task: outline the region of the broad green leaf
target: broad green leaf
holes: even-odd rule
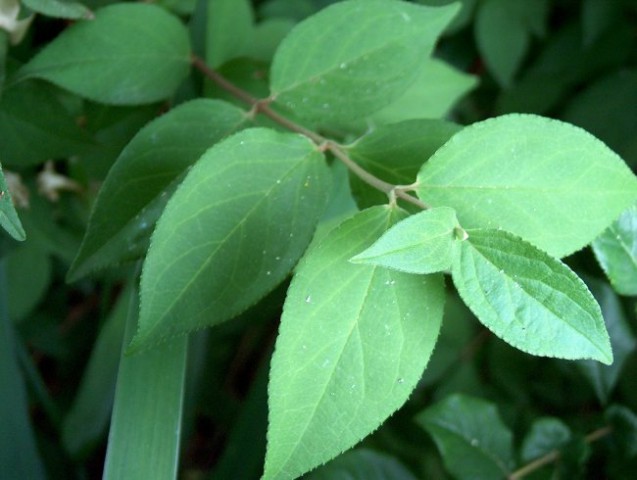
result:
[[[22,167],[36,165],[52,158],[68,156],[85,150],[93,142],[85,131],[78,127],[76,121],[66,110],[56,95],[56,89],[42,82],[29,81],[12,87],[3,92],[0,98],[0,135],[3,139],[3,164]],[[35,110],[38,114],[34,115]]]
[[[75,459],[83,458],[88,454],[98,445],[108,426],[113,405],[118,368],[120,360],[126,322],[129,311],[131,295],[136,294],[136,288],[129,287],[122,292],[115,306],[101,328],[99,335],[92,349],[90,358],[83,374],[78,390],[71,407],[66,415],[62,424],[61,434],[63,443],[66,450]]]
[[[299,115],[324,122],[353,120],[371,114],[398,98],[415,79],[438,36],[458,10],[457,5],[435,8],[395,1],[375,0],[348,0],[330,6],[297,25],[281,44],[274,57],[271,73],[272,97]]]
[[[348,261],[352,255],[367,247],[404,214],[389,206],[377,206],[359,213],[333,230],[317,245],[310,249],[298,267],[288,291],[270,374],[268,446],[264,479],[293,479],[335,457],[373,431],[404,403],[416,385],[432,352],[441,324],[444,296],[442,275],[416,276],[369,265],[355,265]]]
[[[448,206],[455,209],[462,228],[502,228],[520,236],[556,257],[568,255],[588,244],[637,199],[637,179],[620,158],[593,136],[574,126],[538,116],[512,114],[480,122],[464,128],[431,157],[419,172],[417,194],[424,202],[432,206]]]
[[[260,22],[255,28],[253,35],[254,40],[249,46],[247,53],[250,57],[259,60],[270,63],[279,45],[296,24],[291,19],[279,19],[275,18]]]
[[[173,339],[153,349],[131,356],[124,355],[125,346],[134,335],[138,309],[136,289],[131,289],[124,341],[120,361],[103,476],[104,480],[125,479],[129,480],[164,479],[169,480],[176,479],[180,448],[182,411],[185,383],[188,337]]]
[[[206,60],[209,65],[216,68],[229,60],[245,55],[253,39],[254,22],[251,4],[248,0],[209,0],[207,7],[206,46]]]
[[[460,71],[440,59],[430,58],[421,68],[420,72],[414,82],[404,92],[399,98],[387,106],[372,114],[370,121],[376,124],[392,123],[410,119],[416,119],[429,118],[434,119],[446,117],[457,102],[477,85],[477,77]]]
[[[249,121],[242,110],[219,100],[197,99],[179,106],[145,126],[131,141],[122,152],[110,171],[100,191],[92,212],[85,238],[68,275],[69,280],[75,280],[95,269],[112,265],[144,254],[147,249],[149,236],[168,199],[189,169],[207,149],[223,138],[241,128]]]
[[[144,267],[141,284],[141,317],[135,345],[150,344],[166,338],[225,321],[235,316],[264,296],[285,278],[308,245],[326,203],[329,186],[329,172],[318,149],[306,137],[260,128],[243,131],[215,145],[196,164],[170,200],[156,227]]]
[[[452,246],[456,230],[459,226],[453,209],[446,207],[439,207],[415,214],[400,222],[386,232],[368,248],[351,259],[355,263],[362,263],[381,266],[409,273],[423,274],[434,273],[450,269],[452,260]]]
[[[525,462],[530,462],[561,448],[570,442],[572,436],[569,427],[559,419],[550,417],[544,417],[534,421],[529,431],[524,438],[521,449],[521,460]]]
[[[511,4],[520,0],[486,0],[478,10],[474,27],[477,46],[487,66],[500,85],[507,87],[511,85],[513,78],[521,63],[530,44],[530,35],[521,20],[517,15]],[[532,0],[521,0],[530,4]]]
[[[366,170],[387,182],[397,185],[409,185],[415,182],[417,174],[423,163],[450,138],[462,128],[458,125],[440,120],[414,119],[392,124],[381,125],[362,137],[346,149],[351,158]],[[360,207],[365,207],[387,203],[388,199],[386,194],[370,187],[362,181],[358,176],[352,175],[350,180],[353,192]]]
[[[563,263],[514,235],[502,230],[469,230],[467,240],[457,242],[452,265],[452,277],[461,297],[483,324],[499,337],[516,348],[534,355],[571,359],[592,359],[611,365],[613,357],[609,340],[599,306],[581,279]]]
[[[416,480],[416,477],[402,464],[394,457],[389,455],[364,448],[360,448],[345,453],[339,456],[324,466],[309,474],[305,480]]]
[[[94,14],[84,5],[82,3],[69,0],[22,0],[22,3],[27,7],[33,11],[47,16],[60,18],[77,19],[92,19]]]
[[[0,420],[2,427],[0,431],[0,477],[10,479],[26,478],[38,480],[46,478],[44,468],[36,446],[36,440],[29,416],[29,402],[23,376],[17,361],[18,347],[17,342],[20,341],[14,329],[7,310],[8,281],[5,260],[0,257],[0,385],[2,385],[2,401],[0,401]]]
[[[155,102],[169,97],[187,75],[190,63],[190,48],[187,30],[178,19],[159,7],[141,3],[123,3],[105,7],[97,12],[94,20],[78,22],[63,32],[20,70],[19,78],[42,78],[77,94],[99,102],[118,105],[132,105]]]
[[[19,241],[23,241],[26,239],[26,235],[12,201],[2,168],[0,163],[0,225],[10,236]]]
[[[619,299],[607,283],[586,278],[586,283],[600,305],[610,339],[614,360],[613,364],[607,366],[588,360],[577,362],[577,365],[594,389],[597,396],[601,403],[606,404],[619,379],[622,369],[629,358],[635,350],[636,340],[625,315]]]
[[[598,237],[593,241],[592,246],[596,257],[609,279],[615,290],[620,294],[633,296],[637,295],[637,205],[634,205],[627,210],[623,212],[617,220]]]
[[[457,479],[488,480],[506,477],[514,465],[512,434],[501,419],[495,405],[477,398],[458,394],[454,394],[421,412],[416,418],[417,423],[431,434],[441,454],[446,467]]]

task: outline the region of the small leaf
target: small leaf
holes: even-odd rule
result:
[[[601,142],[581,129],[565,123],[536,116],[514,114],[491,119],[466,127],[442,147],[422,168],[419,174],[418,196],[426,203],[433,206],[448,206],[455,209],[460,223],[464,228],[502,228],[520,236],[556,257],[568,255],[588,244],[637,199],[637,179],[620,158]]]
[[[470,230],[468,240],[458,241],[452,268],[452,277],[461,297],[483,324],[499,337],[516,348],[534,355],[571,359],[594,359],[606,364],[612,363],[612,351],[599,306],[580,278],[563,263],[512,234],[499,230]]]
[[[333,480],[337,479],[348,480],[417,480],[411,472],[395,458],[386,454],[363,448],[359,448],[345,453],[339,456],[324,466],[309,474],[305,479],[308,480]]]
[[[446,207],[439,207],[413,215],[394,226],[385,233],[370,247],[350,260],[355,263],[362,263],[381,266],[409,273],[423,274],[434,273],[450,269],[451,265],[451,253],[455,230],[458,226],[454,210]]]
[[[426,409],[417,416],[416,421],[432,435],[447,468],[453,475],[460,479],[488,480],[506,477],[513,466],[513,449],[512,434],[500,418],[495,405],[480,399],[464,395],[454,394],[435,405]]]
[[[593,241],[592,246],[596,257],[609,279],[615,290],[620,294],[633,296],[637,295],[637,205],[634,205],[627,210],[623,212],[617,220],[598,237]]]
[[[570,442],[572,436],[569,427],[557,418],[547,417],[535,420],[524,439],[521,450],[521,459],[525,462],[530,462],[555,450],[558,450]]]
[[[333,230],[316,246],[310,249],[298,267],[289,289],[272,363],[269,390],[269,426],[264,479],[292,479],[335,457],[373,431],[405,402],[416,385],[431,354],[441,325],[444,297],[442,275],[414,276],[374,266],[352,264],[349,260],[353,254],[368,246],[404,214],[392,207],[378,206],[359,213]]]
[[[420,66],[430,53],[437,38],[458,10],[457,5],[434,8],[396,1],[374,0],[350,0],[331,5],[297,25],[283,41],[275,55],[272,66],[271,83],[272,94],[275,99],[301,116],[322,121],[351,120],[368,115],[397,99],[416,78]]]
[[[635,349],[636,341],[625,315],[620,300],[607,283],[586,278],[586,282],[600,305],[609,335],[614,358],[613,364],[606,366],[593,361],[587,360],[577,362],[577,366],[592,385],[599,400],[605,404],[617,383],[621,372],[626,362]]]
[[[206,49],[206,60],[209,65],[216,68],[228,61],[245,55],[253,39],[254,33],[254,22],[251,4],[248,0],[210,0],[207,4]]]
[[[26,239],[26,234],[13,204],[1,164],[0,166],[0,226],[16,240],[23,241]]]
[[[25,6],[35,12],[43,14],[51,17],[73,19],[89,19],[93,18],[92,12],[85,6],[82,3],[68,0],[22,0]]]
[[[86,234],[79,252],[68,273],[69,280],[74,281],[95,269],[138,258],[146,252],[150,234],[167,201],[188,170],[206,150],[223,138],[244,126],[248,120],[243,111],[227,103],[218,100],[198,99],[179,106],[148,124],[134,137],[122,152],[110,171],[100,191],[93,209]]]
[[[500,84],[505,87],[510,86],[514,76],[519,67],[530,44],[530,34],[516,14],[515,8],[510,4],[520,0],[486,0],[478,11],[475,23],[475,35],[478,48],[491,72]],[[533,3],[526,0],[521,0],[525,3]]]
[[[613,405],[605,411],[605,416],[613,428],[613,433],[612,437],[614,446],[626,457],[632,457],[637,455],[637,416],[633,411],[622,405]]]
[[[413,119],[385,125],[381,125],[362,137],[346,148],[351,158],[366,170],[387,182],[397,185],[408,185],[414,183],[418,172],[424,162],[432,155],[462,127],[453,123],[441,120]],[[357,202],[361,208],[387,203],[387,194],[370,187],[356,176],[352,175],[350,181]]]
[[[138,333],[134,342],[135,348],[230,319],[263,297],[285,278],[308,245],[326,203],[329,186],[329,173],[321,154],[307,138],[296,134],[285,134],[262,128],[245,130],[219,143],[207,151],[189,173],[169,202],[156,227],[144,266],[141,284],[141,313]]]
[[[77,94],[99,102],[118,105],[133,105],[153,102],[165,99],[173,93],[188,73],[190,62],[190,48],[187,30],[179,20],[161,8],[153,5],[138,3],[123,3],[105,7],[97,12],[94,20],[81,21],[70,27],[50,43],[18,72],[18,78],[42,78]]]

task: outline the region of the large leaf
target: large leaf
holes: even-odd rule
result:
[[[451,253],[455,230],[458,225],[454,210],[447,207],[438,207],[414,215],[400,222],[382,235],[374,244],[350,260],[356,263],[363,263],[383,266],[404,272],[421,274],[434,273],[450,269],[452,257]]]
[[[457,242],[452,268],[453,280],[462,298],[482,323],[498,336],[516,348],[535,355],[571,359],[594,359],[606,364],[612,363],[612,351],[599,306],[580,278],[563,263],[508,232],[500,230],[471,230],[466,240]]]
[[[3,164],[22,167],[36,165],[52,158],[63,157],[78,153],[86,149],[92,141],[85,131],[77,126],[76,120],[65,110],[63,104],[55,97],[59,90],[49,84],[39,81],[28,81],[3,91],[0,100],[0,136],[3,140]]]
[[[617,220],[598,237],[592,243],[594,253],[616,291],[623,295],[637,295],[637,205],[634,205],[627,210],[623,212]]]
[[[26,237],[26,234],[14,206],[5,178],[1,164],[0,165],[0,226],[16,240],[20,241],[24,241]]]
[[[381,125],[368,133],[346,148],[351,158],[366,170],[387,182],[397,185],[408,185],[415,182],[417,174],[423,163],[441,147],[453,135],[459,131],[462,127],[453,123],[440,120],[418,119],[413,119],[396,123]],[[386,194],[369,186],[356,176],[352,175],[350,181],[359,206],[364,207],[386,203],[388,199]]]
[[[579,128],[557,121],[531,115],[518,115],[514,114],[483,121],[465,128],[457,134],[424,165],[418,176],[419,182],[417,193],[422,200],[433,206],[450,206],[456,210],[460,224],[465,228],[502,228],[518,235],[555,256],[564,256],[581,248],[591,241],[637,198],[637,179],[619,157],[598,140]]]
[[[106,7],[98,11],[94,20],[81,21],[70,27],[50,43],[18,72],[20,78],[36,77],[45,79],[63,88],[99,102],[122,105],[130,105],[154,102],[170,96],[187,75],[190,63],[190,48],[187,30],[179,20],[160,7],[141,3],[123,3]]]
[[[257,301],[275,287],[290,271],[307,246],[326,203],[329,186],[329,172],[320,152],[307,138],[294,134],[285,134],[266,129],[249,129],[232,136],[209,150],[192,169],[168,204],[156,227],[143,272],[141,286],[141,315],[136,345],[151,343],[170,336],[228,320]]]
[[[416,385],[431,354],[440,328],[444,299],[442,275],[416,276],[368,265],[355,265],[348,261],[351,256],[368,246],[404,214],[392,207],[378,206],[361,212],[331,231],[323,241],[310,250],[298,268],[288,291],[272,365],[269,389],[269,420],[268,443],[264,479],[292,479],[336,456],[368,435],[405,402]]]
[[[281,44],[274,58],[271,73],[271,91],[276,100],[302,116],[322,121],[351,120],[370,114],[397,99],[416,78],[423,63],[441,32],[458,10],[457,5],[434,8],[395,1],[375,0],[350,0],[332,5],[297,25]]]
[[[147,125],[135,136],[122,152],[110,171],[100,191],[92,212],[85,238],[68,275],[69,279],[74,280],[97,268],[108,266],[142,255],[146,251],[150,234],[170,195],[190,168],[207,149],[226,136],[241,128],[249,121],[243,111],[227,103],[217,100],[199,99],[181,105]]]
[[[448,397],[434,406],[428,408],[419,414],[415,420],[432,435],[448,470],[458,479],[487,480],[506,477],[513,467],[513,449],[512,434],[500,418],[495,405],[477,398],[456,394]]]
[[[173,339],[154,349],[132,356],[127,356],[124,352],[126,344],[134,335],[138,312],[136,289],[131,288],[126,322],[125,339],[120,358],[116,389],[104,469],[103,479],[110,480],[122,479],[139,480],[147,479],[168,480],[176,478],[179,456],[183,404],[185,387],[188,337]]]

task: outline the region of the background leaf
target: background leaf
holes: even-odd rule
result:
[[[454,230],[458,225],[454,210],[446,207],[439,207],[415,214],[398,223],[386,232],[368,248],[351,259],[353,263],[362,263],[381,266],[409,273],[423,274],[434,273],[450,269],[452,245],[454,238]]]
[[[450,138],[462,128],[457,124],[441,120],[413,119],[395,123],[379,126],[360,138],[352,144],[346,147],[350,157],[366,170],[387,182],[397,185],[409,185],[415,182],[417,174],[423,163]],[[385,193],[372,188],[355,175],[351,175],[350,183],[358,204],[362,208],[387,203],[388,199]]]
[[[619,218],[599,236],[592,243],[593,250],[597,259],[617,292],[623,295],[637,295],[637,205],[634,205],[621,214]]]
[[[569,427],[562,421],[556,418],[550,417],[544,417],[534,421],[529,430],[524,438],[521,449],[521,460],[525,462],[530,462],[564,446],[571,440],[572,435]]]
[[[141,285],[141,315],[136,345],[149,344],[168,337],[228,320],[256,302],[275,287],[290,271],[309,243],[326,203],[329,186],[329,173],[321,154],[306,137],[259,128],[245,130],[221,142],[207,152],[190,172],[168,204],[156,228],[144,267]]]
[[[487,480],[506,477],[514,465],[512,434],[500,418],[495,405],[474,397],[456,394],[449,396],[437,404],[426,409],[417,416],[416,421],[432,435],[448,470],[459,479]]]
[[[122,152],[110,171],[99,192],[82,245],[68,274],[69,279],[75,280],[95,269],[138,257],[146,251],[150,234],[172,192],[183,179],[189,168],[215,143],[246,125],[249,120],[243,111],[227,103],[218,100],[198,99],[179,106],[145,126],[131,141]]]
[[[164,99],[171,95],[187,75],[190,62],[190,49],[187,31],[178,19],[157,6],[137,3],[123,3],[105,7],[97,12],[94,20],[79,22],[68,28],[21,69],[18,75],[20,79],[36,77],[44,79],[84,97],[100,102],[119,105],[133,105],[153,102]]]
[[[177,473],[180,441],[188,339],[184,337],[174,339],[154,349],[131,356],[124,355],[125,346],[134,335],[137,318],[138,306],[136,291],[131,289],[124,344],[120,361],[103,478],[107,480],[116,479],[174,479]]]
[[[1,165],[0,166],[0,226],[16,240],[20,241],[24,241],[26,237],[25,232],[14,206],[10,194]]]
[[[325,239],[309,251],[297,269],[288,292],[270,375],[268,444],[264,479],[292,479],[334,457],[360,440],[372,431],[405,402],[416,385],[431,354],[440,328],[444,300],[442,276],[414,276],[369,265],[355,265],[348,261],[353,254],[364,248],[404,215],[388,206],[379,206],[361,212],[331,231]]]
[[[483,324],[499,337],[518,349],[535,355],[571,359],[591,358],[607,364],[612,363],[612,351],[600,309],[594,298],[577,275],[564,264],[512,234],[499,230],[470,230],[468,240],[458,241],[452,268],[452,277],[461,297]]]
[[[253,25],[254,21],[251,3],[246,0],[208,0],[207,5],[206,48],[206,63],[215,69],[227,61],[245,55],[253,38]]]
[[[42,14],[53,17],[73,19],[88,19],[93,18],[93,14],[86,6],[79,2],[64,0],[23,0],[24,5],[33,11]]]
[[[418,197],[431,206],[449,206],[455,209],[461,225],[465,228],[502,228],[520,236],[553,255],[559,257],[572,253],[589,243],[625,209],[632,204],[637,196],[637,179],[620,158],[601,142],[584,131],[566,123],[530,115],[507,115],[477,123],[465,128],[432,156],[419,173]]]
[[[364,448],[360,448],[345,453],[327,464],[311,473],[307,476],[307,480],[416,480],[413,474],[395,458],[385,454]]]
[[[370,114],[397,99],[416,78],[423,60],[430,52],[438,36],[457,11],[456,5],[436,8],[415,5],[404,2],[387,2],[383,0],[351,0],[331,5],[296,26],[284,40],[275,55],[271,71],[271,88],[273,97],[280,103],[302,116],[323,122],[352,120]]]

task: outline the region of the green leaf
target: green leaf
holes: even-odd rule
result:
[[[297,25],[281,44],[274,57],[271,73],[271,94],[278,102],[304,117],[326,122],[351,120],[368,115],[397,99],[415,79],[423,63],[441,32],[458,10],[458,5],[435,8],[395,1],[375,0],[351,0],[333,4]]]
[[[141,286],[141,318],[135,345],[149,344],[165,338],[228,320],[259,300],[285,278],[307,246],[325,206],[329,187],[329,172],[318,149],[306,137],[258,128],[243,131],[221,142],[207,152],[189,173],[168,204],[156,227],[143,272]]]
[[[597,396],[601,403],[606,404],[619,379],[621,371],[629,357],[635,351],[636,339],[632,332],[622,306],[618,298],[607,283],[585,278],[586,282],[598,302],[599,302],[609,335],[614,358],[613,364],[606,366],[593,361],[581,361],[576,364],[593,387]]]
[[[133,105],[153,102],[165,99],[173,93],[188,73],[190,62],[190,48],[187,30],[179,20],[161,8],[153,5],[136,3],[126,3],[105,7],[97,12],[94,20],[79,22],[67,29],[22,68],[18,74],[19,79],[36,77],[44,79],[77,94],[99,102],[120,105]]]
[[[452,260],[451,252],[456,229],[459,228],[454,210],[447,207],[439,207],[415,214],[397,224],[387,231],[371,246],[351,259],[355,263],[362,263],[381,266],[409,273],[423,274],[434,273],[450,269]]]
[[[536,116],[515,114],[495,118],[471,125],[457,134],[424,165],[419,174],[418,196],[430,206],[448,206],[454,208],[463,228],[502,228],[520,236],[556,257],[565,256],[581,248],[591,241],[637,199],[637,179],[619,157],[598,140],[579,128],[557,121]]]
[[[149,236],[170,195],[182,180],[189,169],[207,149],[223,138],[241,128],[249,121],[243,111],[227,103],[218,100],[198,99],[181,105],[153,121],[139,131],[122,152],[110,171],[100,191],[92,212],[84,241],[68,274],[69,280],[73,281],[96,269],[111,265],[143,255],[147,249]]]
[[[206,62],[215,69],[229,60],[244,56],[253,40],[254,21],[251,3],[246,0],[209,0],[207,7],[206,48]]]
[[[0,420],[2,427],[0,431],[0,478],[25,478],[37,480],[46,478],[44,468],[37,449],[35,435],[29,417],[29,402],[23,376],[17,361],[18,347],[17,343],[19,339],[15,332],[7,310],[8,279],[6,275],[5,259],[0,258],[0,384],[3,392],[0,404]]]
[[[486,0],[478,11],[475,23],[475,34],[477,46],[484,59],[485,63],[500,85],[507,87],[511,85],[513,78],[521,63],[526,53],[530,43],[530,35],[521,21],[516,15],[510,4],[519,0]],[[521,0],[527,3],[532,3],[527,0]]]
[[[26,239],[26,235],[12,201],[10,192],[7,185],[2,167],[0,163],[0,226],[16,240],[23,241]]]
[[[637,415],[631,410],[624,406],[618,405],[613,405],[605,411],[605,416],[613,428],[613,433],[612,438],[614,447],[624,455],[628,457],[637,455]]]
[[[435,405],[428,408],[418,415],[415,420],[431,434],[442,456],[444,464],[451,473],[459,479],[488,480],[506,477],[513,467],[513,449],[512,434],[500,418],[495,405],[480,399],[455,393]]]
[[[469,230],[467,240],[457,242],[452,265],[452,277],[461,297],[483,324],[499,337],[516,348],[534,355],[571,359],[594,359],[606,364],[612,363],[613,355],[599,306],[580,278],[563,263],[512,234],[499,230]]]
[[[264,479],[292,479],[335,457],[373,431],[405,402],[417,383],[432,352],[441,325],[444,296],[442,275],[414,276],[374,266],[352,264],[348,258],[369,245],[399,219],[404,217],[403,212],[387,206],[378,206],[361,212],[334,229],[316,246],[310,249],[298,267],[288,291],[270,374],[268,446]]]
[[[129,286],[121,295],[117,303],[103,325],[91,352],[91,355],[72,405],[65,417],[61,429],[62,439],[65,449],[75,459],[83,458],[98,445],[108,426],[113,405],[118,369],[124,337],[124,333],[129,310],[131,295],[136,294],[136,288]]]
[[[51,263],[48,254],[42,246],[35,241],[30,232],[28,241],[13,249],[6,257],[7,274],[11,281],[8,286],[8,307],[10,317],[14,323],[20,322],[41,302],[51,283]]]
[[[623,295],[637,295],[637,205],[634,205],[627,210],[623,212],[617,220],[598,237],[592,243],[593,250],[597,259],[617,292]]]
[[[362,137],[346,149],[352,159],[366,170],[387,182],[397,185],[408,185],[415,182],[417,174],[423,163],[441,147],[450,138],[462,128],[458,125],[440,120],[414,119],[392,124],[381,125]],[[368,207],[373,205],[387,203],[388,199],[386,194],[370,187],[356,176],[352,175],[350,181],[357,203],[362,207]]]
[[[3,164],[23,167],[36,165],[52,158],[67,156],[84,150],[93,142],[86,132],[78,127],[76,121],[66,110],[56,95],[56,89],[42,82],[29,81],[7,89],[0,98],[0,135],[3,139]],[[34,115],[35,110],[38,114]]]
[[[525,462],[530,462],[555,450],[558,450],[570,442],[572,436],[569,427],[559,419],[550,417],[544,417],[534,421],[529,431],[524,438],[521,450],[521,459]]]
[[[169,480],[176,478],[179,456],[183,399],[184,395],[188,338],[173,339],[154,349],[131,356],[125,355],[123,347],[120,361],[103,476],[105,480],[123,479],[138,480],[146,479]],[[126,326],[124,347],[134,335],[138,309],[136,289],[131,290]]]
[[[465,73],[458,70],[440,59],[430,58],[422,67],[416,79],[404,92],[399,98],[387,106],[376,112],[371,117],[371,122],[378,124],[392,123],[410,119],[416,119],[429,118],[434,119],[446,117],[457,102],[477,85],[477,77]]]
[[[345,453],[307,476],[306,480],[399,480],[416,480],[413,474],[395,458],[386,454],[364,448],[360,448]]]
[[[584,0],[582,4],[581,17],[584,42],[586,46],[592,45],[607,29],[612,27],[621,17],[622,13],[621,2],[604,0]]]
[[[33,11],[39,13],[52,17],[74,19],[90,19],[94,18],[92,12],[85,6],[81,3],[67,0],[22,0],[22,3],[27,7]]]

